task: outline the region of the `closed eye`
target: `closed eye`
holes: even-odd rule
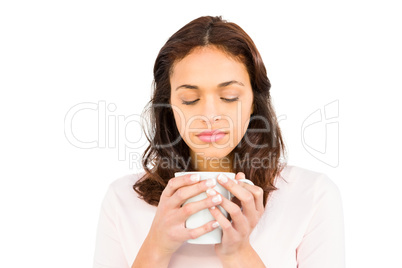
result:
[[[220,98],[226,102],[230,102],[228,103],[238,101],[239,98],[237,96],[236,98],[230,99],[224,98]],[[182,104],[187,105],[191,105],[196,103],[199,99],[197,99],[193,101],[182,101]]]
[[[232,99],[220,98],[227,102],[234,102],[238,100],[240,98],[237,97]]]
[[[182,104],[189,105],[193,104],[199,100],[200,99],[197,99],[193,101],[183,101]]]

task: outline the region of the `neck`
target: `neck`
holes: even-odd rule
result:
[[[190,153],[191,157],[192,165],[196,170],[197,171],[223,172],[232,172],[232,159],[233,161],[231,154],[221,158],[215,158],[208,159],[205,157],[203,157],[199,154],[197,154],[191,151]]]

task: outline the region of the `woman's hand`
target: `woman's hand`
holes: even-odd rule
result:
[[[210,207],[218,205],[221,201],[214,203],[211,196],[198,202],[193,202],[182,206],[186,200],[203,192],[210,188],[215,187],[216,180],[206,180],[199,182],[199,175],[191,177],[191,175],[185,175],[179,177],[171,178],[168,183],[161,196],[154,219],[147,237],[140,251],[145,251],[147,254],[151,250],[154,257],[155,263],[164,264],[168,263],[172,254],[187,240],[196,238],[215,229],[218,225],[212,225],[217,221],[211,221],[200,227],[195,229],[189,229],[185,228],[185,222],[188,217],[197,212]],[[142,256],[150,256],[148,254]]]
[[[232,223],[223,215],[219,209],[209,209],[210,212],[219,223],[223,230],[222,243],[215,246],[215,250],[218,256],[222,260],[238,259],[242,256],[252,256],[256,255],[249,242],[249,236],[261,217],[264,211],[263,200],[263,191],[260,187],[248,184],[238,181],[240,179],[244,179],[245,177],[244,173],[240,172],[236,175],[235,182],[222,174],[218,177],[218,181],[221,185],[232,193],[241,203],[241,207],[222,196],[222,203],[219,205],[231,215]]]

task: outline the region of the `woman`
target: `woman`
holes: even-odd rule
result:
[[[284,148],[280,130],[270,99],[270,85],[263,62],[258,51],[250,37],[236,24],[227,22],[218,17],[205,16],[190,22],[172,36],[161,49],[154,65],[154,93],[150,105],[149,125],[150,132],[147,136],[150,144],[143,156],[143,173],[123,177],[112,183],[103,202],[99,222],[94,267],[277,267],[282,268],[293,267],[344,267],[343,215],[339,191],[335,184],[325,175],[295,167],[287,166],[279,160],[283,158]],[[196,177],[187,176],[175,177],[174,173],[180,171],[212,171],[236,173],[235,181],[224,179],[218,181],[236,197],[231,201],[213,192],[207,199],[182,206],[187,199],[213,187],[213,181],[201,181]],[[190,215],[207,208],[216,219],[199,228],[190,230],[185,228],[185,221]],[[197,245],[186,243],[187,239],[199,237],[215,228],[223,228],[222,243],[214,245]],[[255,182],[253,186],[236,181],[245,177]],[[229,219],[224,217],[216,205],[223,207],[230,215]]]

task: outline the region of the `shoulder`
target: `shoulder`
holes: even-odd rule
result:
[[[295,245],[297,245],[296,256],[298,264],[304,267],[344,267],[344,237],[343,212],[341,196],[338,187],[326,174],[294,166],[289,166],[282,171],[283,181],[279,181],[280,186],[279,191],[283,190],[284,201],[283,214],[286,220],[290,219],[289,231],[295,239]]]
[[[128,184],[131,185],[132,185],[141,178],[145,173],[144,171],[136,173],[130,174],[129,174],[119,177],[113,181],[109,186],[117,189],[126,187]]]
[[[137,199],[137,195],[133,188],[133,185],[145,174],[145,170],[137,173],[129,174],[119,177],[110,183],[108,188],[107,195],[108,196],[114,198],[124,199],[129,198],[133,198]]]
[[[316,202],[324,196],[330,196],[340,198],[340,194],[338,186],[329,178],[326,174],[310,170],[295,166],[286,166],[279,175],[276,179],[277,187],[284,190],[294,197],[312,199]]]
[[[317,189],[336,190],[339,188],[337,186],[326,174],[295,166],[287,165],[282,171],[276,180],[282,180],[291,187],[299,187],[305,189],[313,187]]]

